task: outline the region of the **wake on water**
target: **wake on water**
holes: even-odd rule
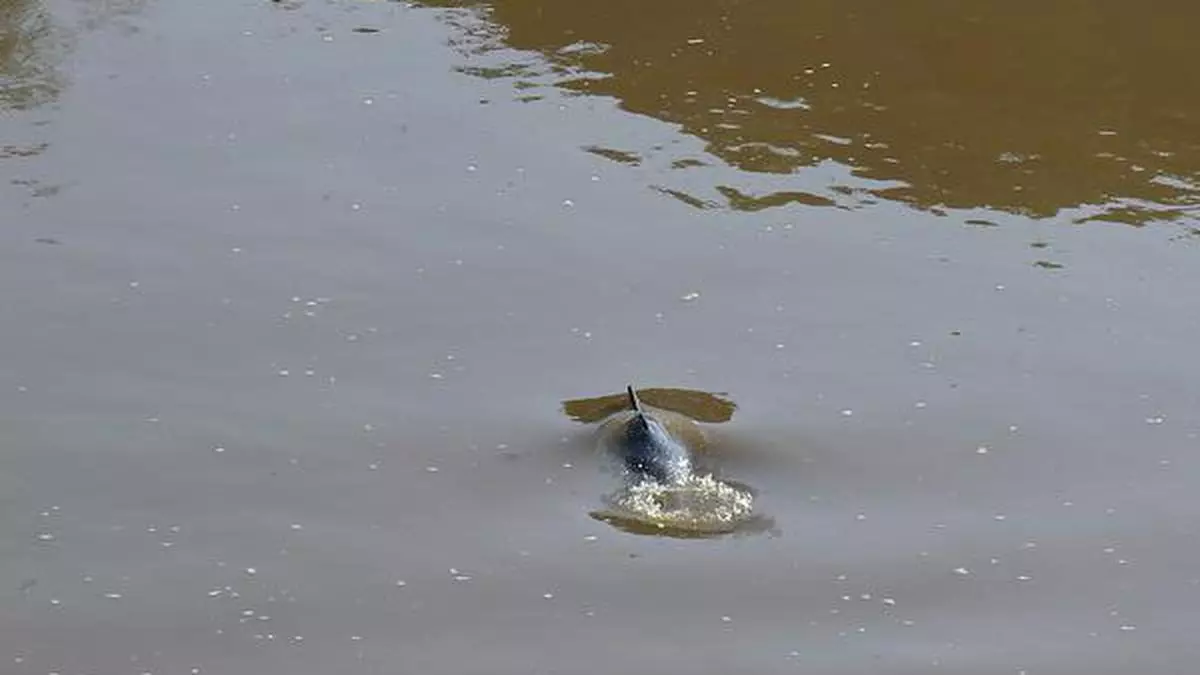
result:
[[[624,524],[628,529],[652,532],[656,530],[670,530],[682,535],[709,536],[734,532],[753,515],[753,495],[748,491],[721,481],[708,474],[702,475],[690,474],[678,483],[665,484],[650,480],[644,480],[628,484],[607,499],[608,510],[594,514],[597,518],[618,524]]]

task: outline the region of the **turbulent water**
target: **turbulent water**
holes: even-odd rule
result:
[[[731,533],[750,521],[754,513],[753,496],[750,492],[720,481],[707,474],[703,475],[691,474],[677,484],[667,484],[646,480],[634,482],[607,498],[608,510],[594,513],[595,517],[615,523],[628,529],[652,533],[659,532],[678,536],[697,535],[713,535]]]

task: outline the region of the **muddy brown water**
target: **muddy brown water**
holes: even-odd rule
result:
[[[921,673],[1058,675],[1192,672],[1200,654],[1199,403],[1200,175],[1197,9],[1184,3],[784,2],[520,3],[454,8],[378,2],[0,1],[0,672],[15,675],[386,673]],[[713,429],[722,474],[753,489],[769,530],[701,541],[649,536],[618,530],[589,516],[618,481],[595,456],[587,428],[561,414],[561,401],[618,393],[625,384],[728,392],[738,415]]]

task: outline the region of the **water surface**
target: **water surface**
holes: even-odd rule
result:
[[[829,3],[496,4],[472,7],[309,1],[212,3],[0,0],[0,662],[4,673],[488,673],[705,672],[1125,674],[1186,672],[1196,660],[1198,363],[1197,160],[1196,9],[1123,3]],[[558,402],[618,391],[627,383],[728,392],[738,416],[712,429],[724,475],[751,488],[774,527],[748,536],[688,540],[625,532],[589,516],[618,484]]]

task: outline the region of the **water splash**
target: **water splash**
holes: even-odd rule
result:
[[[710,537],[735,532],[754,522],[754,497],[750,491],[719,480],[710,475],[691,474],[676,484],[664,484],[652,481],[642,481],[629,484],[606,499],[606,509],[592,514],[596,518],[629,532],[685,537]]]

